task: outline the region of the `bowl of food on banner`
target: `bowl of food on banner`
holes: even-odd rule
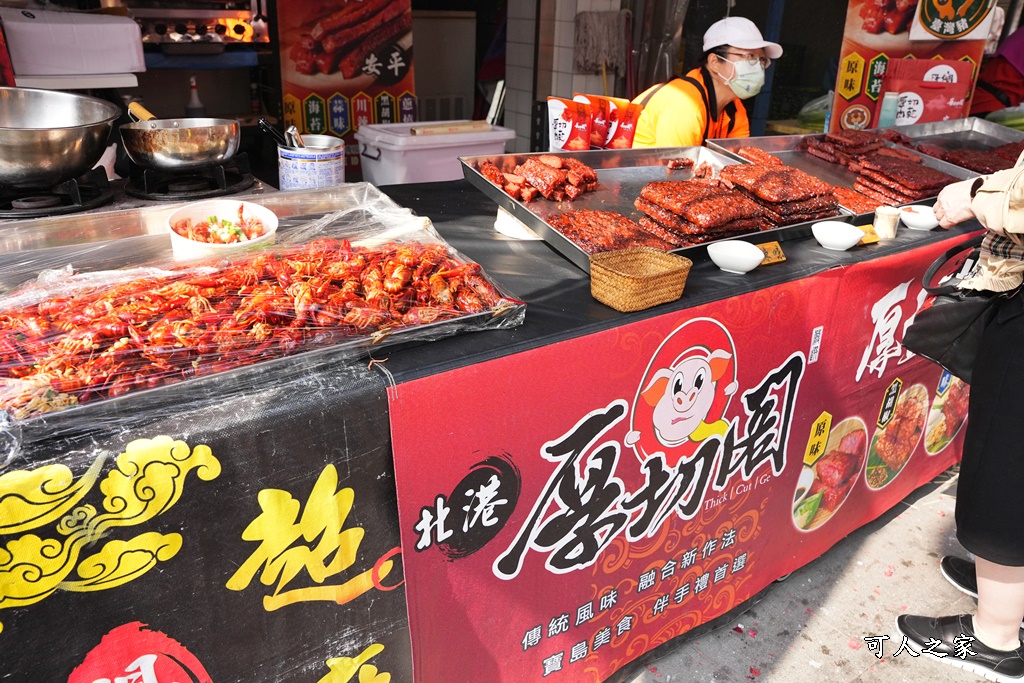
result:
[[[278,217],[273,211],[255,203],[228,199],[218,199],[191,203],[172,212],[167,220],[167,228],[170,235],[173,254],[176,259],[192,259],[217,256],[223,256],[273,243],[278,225]]]
[[[876,429],[869,448],[865,479],[868,487],[873,490],[881,489],[890,483],[902,470],[918,445],[924,431],[928,408],[928,392],[922,384],[915,384],[903,390],[898,397],[891,417],[885,426]]]
[[[841,221],[831,220],[827,221],[820,221],[812,225],[812,234],[822,247],[832,250],[843,251],[850,249],[862,240],[865,233],[855,226]]]
[[[813,530],[828,521],[847,499],[863,468],[867,449],[867,428],[863,420],[858,417],[851,417],[840,422],[831,429],[822,454],[809,466],[804,466],[804,471],[810,471],[809,485],[802,471],[794,497],[793,520],[796,527],[803,531]],[[807,486],[806,491],[801,493],[802,486]]]
[[[723,271],[736,274],[744,274],[756,268],[765,258],[764,252],[754,244],[741,240],[728,240],[708,244],[707,249],[708,254],[712,261]]]
[[[910,205],[901,207],[900,219],[909,229],[926,231],[934,229],[939,223],[931,206],[921,205]]]
[[[969,386],[961,380],[950,375],[946,388],[937,392],[929,413],[925,435],[925,451],[930,455],[938,454],[949,445],[966,422],[969,396]]]

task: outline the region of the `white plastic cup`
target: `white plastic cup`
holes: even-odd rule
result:
[[[279,189],[284,190],[321,188],[339,185],[345,182],[345,158],[344,141],[336,137],[325,135],[302,135],[302,141],[306,146],[301,148],[278,146],[279,164]]]
[[[876,208],[873,224],[875,232],[880,239],[894,239],[901,214],[900,208],[882,205]]]

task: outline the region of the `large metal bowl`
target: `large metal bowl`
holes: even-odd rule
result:
[[[103,154],[114,122],[120,115],[120,107],[104,100],[63,92],[0,86],[0,185],[19,188],[33,187],[46,188],[78,176],[91,169]]]
[[[156,119],[120,125],[120,132],[127,153],[131,160],[143,168],[162,170],[173,170],[194,168],[222,164],[236,154],[240,141],[240,127],[237,120],[213,118],[184,118],[180,119]]]

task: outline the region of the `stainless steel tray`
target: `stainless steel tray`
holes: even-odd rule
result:
[[[812,155],[803,149],[805,142],[809,139],[823,139],[825,134],[758,137],[741,139],[733,138],[708,140],[707,145],[714,150],[738,160],[744,160],[735,152],[741,147],[754,147],[777,156],[785,164],[799,169],[831,185],[853,189],[854,183],[858,176],[844,165],[829,162]],[[977,177],[977,173],[912,150],[908,150],[920,156],[924,165],[946,173],[955,178],[962,179]],[[930,201],[930,197],[920,201]],[[864,216],[871,214],[858,214]]]
[[[585,193],[574,201],[553,202],[540,198],[532,202],[525,203],[513,198],[488,180],[477,170],[483,162],[490,161],[505,172],[511,172],[515,165],[536,154],[519,154],[461,157],[465,178],[486,195],[539,235],[553,248],[589,274],[589,255],[550,226],[547,220],[574,209],[611,210],[637,221],[641,214],[632,204],[647,183],[662,180],[684,180],[692,178],[692,169],[670,170],[665,165],[665,159],[686,158],[694,160],[695,164],[707,163],[716,170],[743,161],[705,147],[682,147],[547,153],[553,156],[575,158],[595,169],[599,184],[596,191]],[[811,221],[737,236],[736,238],[759,242],[787,240],[810,235]],[[705,244],[674,249],[673,253],[698,252],[707,248]],[[843,220],[850,212],[846,212],[836,220]]]
[[[965,147],[969,148],[986,149],[1024,140],[1024,132],[975,117],[970,118],[892,127],[893,130],[913,139],[916,144],[926,143],[949,149]]]

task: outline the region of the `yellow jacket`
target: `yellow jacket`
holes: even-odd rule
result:
[[[653,86],[632,101],[645,105],[638,121],[632,147],[664,147],[701,146],[706,139],[723,138],[745,138],[750,136],[749,122],[742,102],[737,98],[731,101],[719,115],[714,87],[708,87],[711,82],[711,73],[702,67],[691,71],[684,77]]]

